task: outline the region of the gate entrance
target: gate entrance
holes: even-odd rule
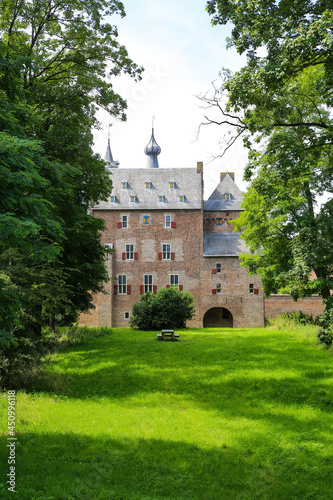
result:
[[[203,320],[203,327],[206,328],[212,327],[229,328],[233,328],[233,317],[229,310],[221,307],[216,307],[208,310],[205,314]]]

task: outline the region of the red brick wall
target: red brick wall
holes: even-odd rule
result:
[[[203,229],[205,233],[232,233],[234,230],[234,226],[228,223],[229,220],[233,220],[239,217],[241,211],[219,212],[213,212],[205,211],[203,214]],[[222,217],[223,221],[222,225],[216,225],[216,219]],[[227,216],[226,214],[230,214]]]
[[[308,314],[315,316],[319,315],[323,313],[323,304],[321,296],[314,296],[305,298],[301,298],[294,302],[289,295],[272,295],[269,297],[265,298],[265,318],[274,318],[279,316],[282,312],[291,311],[301,311]]]
[[[214,307],[222,307],[228,309],[232,314],[234,327],[264,327],[264,301],[261,280],[258,276],[249,276],[246,268],[240,266],[238,257],[210,257],[202,259],[201,276],[201,309],[200,314],[201,326],[206,311]],[[249,283],[253,284],[255,289],[259,289],[259,293],[255,294],[249,293]],[[221,293],[212,294],[212,289],[216,289],[216,283],[221,283]],[[215,269],[218,262],[222,264],[220,273],[213,274],[211,269]]]

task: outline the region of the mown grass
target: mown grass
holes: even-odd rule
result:
[[[85,499],[146,500],[301,499],[327,500],[333,497],[332,457],[333,453],[333,387],[332,350],[327,351],[316,344],[315,334],[307,327],[293,331],[264,329],[186,330],[180,332],[180,342],[158,342],[154,332],[137,332],[130,329],[113,329],[100,338],[90,338],[57,354],[32,392],[20,392],[17,396],[17,497],[21,500],[54,500]],[[13,494],[6,491],[7,457],[5,434],[1,441],[1,499],[13,498]],[[5,422],[6,399],[4,394],[2,398],[1,422]]]

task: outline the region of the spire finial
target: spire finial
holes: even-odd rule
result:
[[[106,164],[106,169],[109,170],[112,168],[118,168],[119,162],[113,160],[110,143],[110,128],[111,128],[113,124],[109,122],[108,127],[108,142],[107,149],[105,154],[104,159],[107,165]]]
[[[158,160],[157,156],[160,154],[161,150],[160,146],[157,143],[154,136],[154,127],[155,117],[153,114],[152,121],[152,133],[150,141],[147,146],[146,146],[144,151],[147,156],[148,156],[147,165],[148,168],[159,168]]]

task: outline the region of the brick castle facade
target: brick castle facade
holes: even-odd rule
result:
[[[94,204],[91,210],[91,215],[105,219],[106,228],[102,236],[102,243],[113,249],[106,262],[110,281],[104,285],[106,294],[99,294],[94,297],[95,310],[81,315],[79,325],[118,327],[129,326],[132,305],[139,300],[142,293],[149,291],[155,292],[161,288],[175,285],[192,293],[196,312],[194,319],[187,323],[189,327],[264,327],[265,303],[261,280],[258,276],[250,276],[245,268],[240,266],[239,255],[247,250],[239,233],[233,233],[233,226],[229,222],[239,216],[243,196],[236,184],[233,173],[223,172],[220,177],[220,182],[208,200],[203,201],[203,172],[202,163],[198,163],[196,168],[159,168],[157,157],[161,150],[155,140],[153,131],[151,139],[145,150],[148,157],[147,168],[119,168],[119,164],[113,160],[109,141],[106,155],[107,169],[112,176],[113,188],[108,201]],[[275,311],[274,307],[271,300],[271,309]]]

